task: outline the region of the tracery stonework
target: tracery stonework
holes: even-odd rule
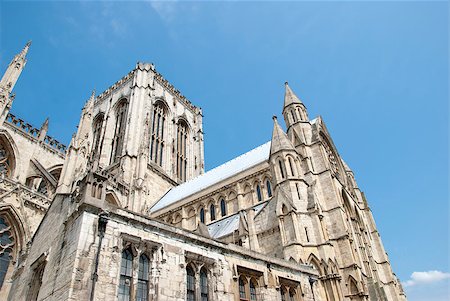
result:
[[[13,115],[5,104],[0,106],[0,217],[0,300],[44,300],[209,301],[249,301],[347,301],[361,300],[405,301],[406,297],[391,267],[367,201],[357,186],[353,173],[338,154],[322,118],[310,119],[305,106],[286,83],[284,102],[280,107],[287,130],[283,130],[275,116],[271,140],[228,162],[204,173],[202,110],[189,101],[149,63],[138,63],[135,68],[100,94],[92,93],[84,105],[76,132],[67,147],[48,135],[48,119],[39,129]],[[6,103],[12,103],[12,90],[25,65],[30,43],[13,59],[0,83]]]

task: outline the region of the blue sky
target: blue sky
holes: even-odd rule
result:
[[[402,281],[406,282],[409,300],[441,301],[450,299],[448,293],[449,279],[448,106],[448,2],[213,2],[17,2],[2,1],[0,5],[0,65],[2,72],[11,59],[29,39],[33,40],[28,63],[15,89],[16,98],[11,111],[39,128],[46,117],[50,117],[49,133],[67,144],[77,125],[81,108],[93,89],[99,93],[130,71],[138,61],[154,62],[159,71],[204,112],[205,147],[206,167],[210,169],[269,140],[272,128],[272,115],[281,116],[285,80],[308,107],[310,117],[322,116],[341,155],[355,172],[358,183],[366,193],[394,270]]]

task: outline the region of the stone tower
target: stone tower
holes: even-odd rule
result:
[[[102,196],[107,201],[137,212],[143,213],[170,188],[204,173],[202,118],[202,110],[191,104],[187,99],[156,71],[152,64],[138,63],[135,69],[98,96],[93,93],[83,108],[77,132],[70,144],[64,170],[59,185],[60,192],[72,192],[75,188],[74,184],[91,172],[96,181],[108,181],[102,187],[106,189]]]

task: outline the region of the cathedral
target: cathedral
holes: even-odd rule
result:
[[[9,112],[14,99],[13,89],[26,64],[30,42],[9,63],[0,84],[0,300],[23,301],[47,300],[192,301],[260,301],[344,301],[407,300],[401,285],[393,272],[367,200],[355,180],[353,172],[340,156],[322,118],[310,118],[305,105],[286,82],[284,88],[284,101],[280,99],[281,118],[273,117],[273,131],[271,140],[209,171],[204,171],[202,110],[187,99],[149,63],[137,63],[136,67],[100,94],[93,93],[83,106],[78,127],[68,146],[47,135],[49,120],[37,128]],[[280,126],[284,120],[286,131]]]

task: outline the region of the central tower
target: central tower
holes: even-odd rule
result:
[[[92,194],[112,203],[143,214],[157,200],[172,187],[202,174],[204,170],[202,111],[188,100],[155,69],[154,65],[146,63],[138,63],[135,69],[98,96],[93,92],[83,108],[77,133],[72,139],[59,186],[59,192],[73,192],[77,187],[77,182],[91,174],[90,184],[101,187],[101,191]]]

